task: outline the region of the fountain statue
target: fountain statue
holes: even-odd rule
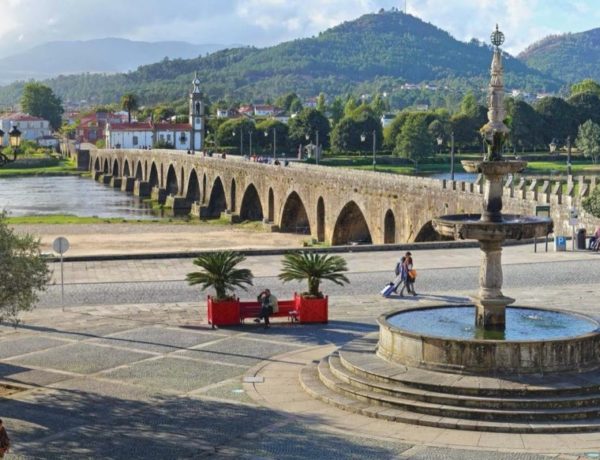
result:
[[[503,159],[501,151],[510,131],[505,123],[502,53],[500,49],[505,37],[497,28],[492,35],[494,49],[488,99],[488,123],[480,130],[489,148],[482,161],[463,161],[466,171],[482,173],[485,181],[481,214],[449,215],[433,219],[433,226],[440,234],[458,239],[473,239],[479,242],[482,256],[479,279],[479,291],[471,297],[473,304],[417,306],[384,314],[378,319],[379,332],[351,342],[318,363],[306,366],[299,377],[303,387],[313,396],[347,410],[394,421],[456,429],[514,432],[559,432],[598,431],[600,427],[600,322],[586,315],[531,306],[512,306],[515,300],[502,294],[502,245],[505,240],[547,235],[554,228],[551,219],[502,213],[503,177],[523,170],[527,162]]]
[[[501,262],[502,244],[506,238],[518,239],[545,236],[552,231],[552,220],[502,214],[503,179],[506,175],[521,172],[526,166],[527,162],[516,160],[505,160],[502,156],[502,150],[509,134],[509,129],[504,123],[505,116],[502,54],[500,46],[504,41],[504,34],[497,29],[492,34],[492,43],[495,47],[491,68],[491,76],[488,99],[488,123],[480,129],[487,146],[487,153],[482,161],[462,161],[465,171],[481,173],[485,179],[483,203],[483,212],[480,216],[450,216],[434,219],[433,224],[436,231],[442,235],[462,239],[474,239],[480,242],[482,257],[480,273],[480,289],[478,294],[472,298],[477,308],[476,325],[485,329],[504,330],[506,322],[505,317],[506,306],[513,303],[514,299],[504,296],[501,291],[503,279]]]

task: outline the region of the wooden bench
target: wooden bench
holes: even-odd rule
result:
[[[298,312],[296,308],[294,300],[285,300],[281,301],[278,301],[278,312],[270,315],[269,318],[287,317],[290,322],[294,322],[298,321]],[[240,322],[243,323],[246,318],[257,318],[261,311],[261,306],[259,302],[255,301],[240,301]]]

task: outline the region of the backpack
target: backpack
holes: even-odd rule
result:
[[[401,271],[401,264],[402,263],[398,262],[395,267],[395,275],[398,276],[400,275]]]

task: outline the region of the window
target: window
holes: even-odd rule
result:
[[[184,144],[187,142],[187,138],[185,133],[181,133],[180,137],[180,141],[183,145]]]
[[[167,142],[171,142],[171,134],[167,134]]]
[[[138,136],[133,136],[133,145],[136,146],[140,143],[139,142]]]

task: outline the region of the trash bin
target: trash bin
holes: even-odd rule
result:
[[[579,250],[585,250],[586,248],[586,239],[587,241],[586,233],[586,229],[582,228],[577,231],[577,237],[576,242],[578,251]]]
[[[559,252],[566,251],[566,238],[563,236],[555,236],[554,239],[554,248],[555,252]]]

